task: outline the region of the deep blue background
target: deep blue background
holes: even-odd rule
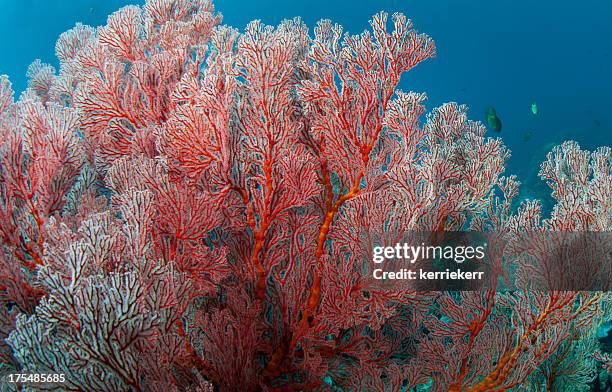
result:
[[[266,0],[249,1],[217,0],[215,6],[224,16],[224,22],[242,29],[251,19],[260,19],[269,24],[276,24],[283,19],[300,15],[311,29],[320,18],[329,18],[341,24],[352,33],[357,33],[368,27],[367,22],[372,15],[380,10],[403,12],[413,20],[417,29],[432,36],[437,43],[438,57],[419,66],[402,80],[401,89],[428,92],[430,108],[448,100],[469,104],[472,119],[482,119],[487,106],[494,105],[504,125],[500,136],[513,152],[506,172],[518,175],[523,182],[521,197],[545,198],[549,189],[536,177],[539,164],[553,145],[568,139],[577,140],[583,147],[591,149],[601,145],[612,145],[612,22],[612,0],[582,0],[578,2],[546,0],[461,0],[348,1],[310,0],[306,1]],[[94,26],[103,24],[108,14],[124,5],[143,1],[101,0],[64,1],[60,0],[0,0],[0,74],[9,74],[17,92],[26,87],[25,70],[36,57],[55,65],[54,44],[60,33],[72,27],[77,21]],[[534,116],[530,110],[531,102],[538,102],[541,114]],[[528,131],[534,137],[526,143],[522,137]]]

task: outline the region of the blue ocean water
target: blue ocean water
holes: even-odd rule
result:
[[[548,187],[536,177],[539,166],[552,146],[568,139],[577,140],[583,148],[593,149],[601,145],[612,146],[612,43],[609,38],[612,34],[612,2],[605,0],[583,0],[579,2],[544,0],[538,1],[518,0],[437,0],[334,0],[287,1],[283,0],[218,0],[213,4],[224,16],[224,22],[242,29],[251,19],[259,19],[269,24],[276,24],[283,19],[300,15],[311,29],[320,18],[329,18],[341,24],[351,33],[357,33],[368,27],[367,22],[372,15],[381,10],[404,13],[412,19],[417,29],[434,37],[438,48],[438,57],[419,66],[402,79],[401,89],[428,92],[430,109],[449,100],[469,105],[472,119],[484,120],[486,108],[493,105],[504,124],[500,135],[512,152],[506,173],[517,174],[522,183],[521,197],[547,199]],[[108,14],[126,4],[144,2],[125,0],[0,0],[0,73],[9,75],[18,92],[26,87],[25,70],[36,57],[55,66],[54,47],[58,35],[78,22],[95,26],[103,24]],[[531,111],[532,102],[537,103],[540,111],[536,117]]]

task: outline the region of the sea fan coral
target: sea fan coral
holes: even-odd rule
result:
[[[550,218],[542,218],[539,203],[531,200],[512,210],[519,184],[515,177],[502,175],[509,152],[500,139],[487,137],[484,125],[467,119],[467,107],[449,102],[425,115],[425,94],[397,90],[401,75],[436,54],[433,39],[416,32],[405,15],[380,13],[371,19],[371,31],[351,36],[329,21],[320,21],[311,37],[301,19],[288,20],[275,27],[252,21],[242,33],[222,25],[210,2],[199,0],[149,0],[144,7],[128,6],[109,16],[107,24],[97,30],[78,24],[59,38],[56,48],[60,71],[36,61],[29,69],[30,88],[15,103],[9,80],[0,77],[0,232],[3,240],[0,256],[0,359],[15,371],[66,374],[62,388],[70,390],[212,390],[213,386],[226,391],[291,390],[410,390],[418,387],[434,391],[551,390],[578,390],[591,381],[594,371],[574,359],[597,351],[590,336],[609,309],[607,291],[502,290],[423,292],[411,287],[376,288],[367,284],[373,245],[398,241],[406,232],[491,231],[507,244],[495,256],[495,271],[502,276],[527,268],[519,256],[529,251],[517,240],[522,232],[610,231],[612,167],[609,147],[590,154],[571,141],[554,150],[540,170],[558,202]]]

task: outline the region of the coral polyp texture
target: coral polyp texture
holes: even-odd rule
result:
[[[65,374],[65,383],[30,388],[90,391],[284,391],[297,390],[360,391],[573,391],[588,390],[598,373],[610,368],[610,356],[599,348],[594,332],[609,314],[610,298],[608,291],[527,290],[419,291],[407,286],[376,289],[365,283],[371,274],[372,245],[401,237],[403,232],[494,231],[511,243],[522,232],[609,232],[612,227],[612,163],[608,146],[590,152],[569,141],[553,149],[539,171],[557,203],[547,218],[535,199],[513,206],[520,182],[513,175],[502,175],[509,152],[500,139],[487,137],[484,125],[467,119],[467,107],[451,102],[426,113],[424,94],[397,90],[401,75],[437,53],[432,38],[416,32],[405,15],[380,13],[371,18],[370,29],[359,35],[344,34],[341,26],[323,20],[310,32],[300,19],[288,20],[273,28],[255,20],[241,32],[224,25],[210,3],[199,0],[149,0],[143,7],[127,6],[110,15],[106,25],[96,29],[79,24],[61,35],[55,47],[60,71],[37,60],[28,70],[29,86],[16,101],[8,78],[0,77],[0,233],[3,241],[0,256],[0,357],[4,371]],[[530,252],[532,263],[500,261],[500,274],[510,266],[524,276],[539,254]]]

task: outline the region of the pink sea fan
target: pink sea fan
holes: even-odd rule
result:
[[[56,48],[60,71],[36,61],[28,71],[29,88],[16,103],[7,77],[0,77],[0,234],[3,242],[0,257],[0,359],[21,371],[66,374],[65,389],[86,390],[226,390],[400,390],[426,386],[435,391],[488,391],[541,384],[537,374],[547,374],[547,385],[557,385],[552,372],[559,350],[586,352],[585,339],[608,311],[609,295],[598,291],[498,292],[494,286],[482,292],[419,292],[413,287],[374,288],[370,283],[372,246],[401,240],[407,231],[495,231],[502,243],[493,256],[494,272],[504,279],[527,265],[509,257],[517,254],[519,233],[577,230],[607,232],[610,228],[610,148],[601,148],[590,154],[571,141],[554,149],[540,169],[557,202],[550,219],[543,217],[538,202],[526,201],[516,212],[511,209],[519,184],[514,176],[502,176],[509,152],[499,138],[489,138],[483,125],[468,119],[466,106],[448,102],[426,114],[426,94],[397,90],[402,74],[437,54],[432,38],[416,32],[405,15],[378,13],[370,22],[371,29],[359,35],[343,34],[341,26],[321,20],[311,35],[299,17],[274,27],[251,21],[243,32],[222,25],[210,2],[199,0],[148,0],[143,7],[127,6],[109,16],[106,25],[96,29],[79,24],[59,37]]]

